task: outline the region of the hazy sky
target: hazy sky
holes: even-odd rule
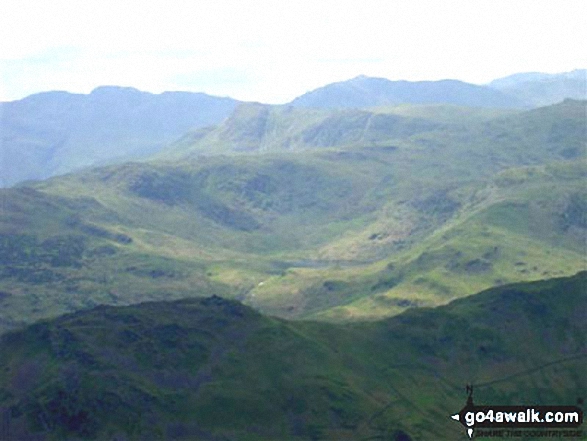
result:
[[[35,92],[53,90],[88,93],[98,85],[132,86],[145,91],[186,90],[270,103],[286,102],[311,89],[362,74],[393,79],[426,80],[453,78],[480,84],[516,72],[539,71],[552,73],[587,67],[585,44],[587,37],[585,22],[587,2],[583,0],[512,0],[398,1],[290,0],[131,1],[53,0],[1,0],[0,5],[0,101],[18,99]]]

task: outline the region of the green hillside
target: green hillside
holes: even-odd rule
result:
[[[344,109],[326,109],[295,107],[291,105],[274,106],[257,103],[245,103],[238,106],[229,118],[219,125],[191,131],[157,155],[162,158],[174,158],[202,154],[212,155],[220,153],[243,153],[275,151],[294,151],[330,147],[343,147],[386,146],[390,141],[405,139],[415,134],[434,131],[442,131],[449,127],[462,129],[472,123],[482,123],[497,117],[515,114],[521,111],[512,109],[480,108],[441,104],[413,105],[406,104]]]
[[[389,143],[404,141],[417,134],[444,132],[448,130],[464,130],[468,124],[484,122],[502,115],[516,114],[514,110],[474,108],[446,105],[411,106],[407,105],[387,106],[359,109],[327,109],[299,108],[291,106],[272,106],[255,103],[246,103],[238,106],[230,117],[220,125],[190,132],[160,153],[160,158],[174,158],[205,154],[212,155],[223,153],[241,153],[292,152],[311,149],[362,147],[390,147]]]
[[[393,213],[393,217],[384,215],[361,231],[347,234],[321,248],[318,255],[323,259],[344,257],[347,261],[369,259],[375,263],[348,268],[332,265],[328,268],[293,268],[284,274],[273,276],[249,294],[250,303],[268,312],[293,317],[300,315],[332,320],[342,320],[385,316],[415,306],[432,306],[463,296],[469,292],[519,280],[530,280],[572,273],[586,268],[585,191],[586,165],[581,163],[508,169],[484,186],[437,194],[427,199],[424,213],[412,212],[409,219],[405,205],[388,207],[383,213]],[[408,232],[400,227],[419,214],[419,230]]]
[[[236,298],[267,313],[283,316],[344,320],[389,316],[415,306],[434,306],[494,285],[574,273],[585,268],[585,145],[584,102],[570,100],[553,106],[524,112],[471,110],[455,107],[400,107],[353,111],[310,111],[258,105],[240,107],[223,125],[207,131],[195,144],[171,147],[167,158],[90,170],[0,192],[0,332],[35,320],[102,304],[123,304],[215,294]],[[226,147],[226,154],[196,154],[205,143],[214,141]],[[287,150],[285,140],[312,133],[304,148]],[[228,135],[249,145],[251,152],[234,152]],[[254,121],[270,121],[257,130]]]
[[[474,384],[476,404],[573,405],[586,394],[587,344],[587,272],[570,277],[499,287],[434,309],[420,308],[383,321],[339,325],[311,322],[292,322],[266,317],[239,303],[215,297],[119,307],[102,306],[33,325],[0,337],[0,432],[14,439],[189,439],[290,440],[322,439],[351,440],[384,439],[398,440],[467,439],[462,426],[448,418],[465,404],[465,384]]]
[[[584,156],[587,127],[585,123],[586,101],[566,100],[557,104],[523,112],[508,110],[486,109],[434,105],[422,106],[401,106],[360,109],[333,110],[301,109],[284,106],[270,106],[258,104],[243,104],[221,125],[185,135],[182,139],[161,152],[159,158],[175,160],[207,155],[280,152],[287,153],[311,150],[385,148],[392,150],[399,149],[397,159],[417,163],[423,173],[429,173],[433,167],[453,167],[448,172],[450,178],[469,177],[476,179],[512,166],[537,164],[564,159],[573,159]]]

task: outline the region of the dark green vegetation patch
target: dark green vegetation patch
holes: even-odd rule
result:
[[[239,303],[217,297],[143,304],[125,307],[100,307],[35,324],[20,331],[5,334],[0,341],[0,406],[4,431],[14,439],[115,439],[237,439],[241,440],[384,439],[463,439],[463,428],[448,417],[464,405],[466,383],[474,384],[476,403],[570,405],[587,393],[587,289],[587,272],[576,276],[500,287],[433,309],[413,310],[383,321],[342,325],[287,321],[266,317]],[[334,288],[330,282],[323,289]]]

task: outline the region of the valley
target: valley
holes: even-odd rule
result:
[[[386,317],[416,306],[435,306],[495,285],[573,274],[585,268],[585,154],[585,101],[568,100],[555,105],[526,111],[471,109],[440,105],[387,107],[368,110],[307,110],[242,103],[224,123],[196,136],[187,135],[150,160],[103,167],[1,190],[0,254],[6,265],[1,274],[0,329],[8,330],[33,320],[100,304],[122,305],[147,300],[165,300],[213,294],[239,299],[263,312],[289,318],[316,318],[338,321]]]

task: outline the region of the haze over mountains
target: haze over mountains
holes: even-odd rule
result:
[[[492,81],[488,86],[502,92],[514,96],[530,105],[535,106],[545,105],[568,98],[584,99],[587,94],[587,71],[584,69],[578,69],[570,72],[559,74],[529,73],[516,74],[503,78]]]
[[[296,106],[329,108],[348,107],[365,107],[405,103],[414,104],[449,104],[485,107],[525,107],[525,102],[516,98],[485,86],[474,85],[455,80],[427,81],[414,82],[404,81],[392,81],[381,78],[372,78],[360,76],[350,80],[325,86],[296,98],[292,103]]]
[[[495,80],[487,85],[475,85],[456,80],[424,81],[413,82],[407,81],[392,81],[382,78],[372,78],[360,76],[350,80],[328,85],[305,94],[293,100],[292,104],[296,106],[327,108],[354,107],[366,107],[403,104],[449,104],[478,107],[525,108],[551,104],[561,101],[565,98],[587,99],[587,71],[583,69],[561,74],[550,74],[528,73],[518,74]]]
[[[148,157],[190,130],[220,123],[231,114],[238,102],[229,98],[218,98],[199,93],[171,92],[155,95],[129,88],[100,87],[87,95],[53,92],[40,93],[17,101],[0,104],[1,186],[10,186],[25,180],[38,180],[87,167]],[[344,82],[332,84],[307,93],[293,100],[290,104],[295,107],[330,108],[349,108],[407,104],[449,104],[480,107],[525,108],[556,103],[565,98],[586,99],[585,69],[563,74],[521,74],[497,80],[484,87],[453,80],[420,82],[392,81],[380,78],[358,77]]]
[[[0,104],[0,126],[1,170],[0,185],[9,186],[24,180],[37,180],[87,167],[142,158],[154,153],[190,129],[218,123],[230,114],[238,102],[229,98],[212,97],[202,93],[168,92],[156,95],[129,88],[107,86],[98,88],[86,95],[63,92],[48,92],[36,94],[20,100]]]

